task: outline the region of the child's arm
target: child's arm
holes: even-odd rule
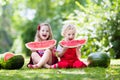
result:
[[[81,46],[80,46],[76,48],[76,54],[79,60],[80,60],[81,56],[80,49]]]
[[[62,50],[63,51],[58,51],[58,55],[59,57],[63,56],[65,51],[66,51],[67,48],[64,47]]]
[[[59,57],[63,56],[65,51],[66,51],[67,48],[63,47],[62,48],[59,44],[57,48],[58,56]]]

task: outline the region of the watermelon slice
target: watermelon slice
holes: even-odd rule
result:
[[[86,39],[80,39],[78,40],[65,41],[60,41],[59,44],[64,47],[73,48],[83,45],[86,43]]]
[[[6,52],[4,55],[4,61],[6,61],[14,56],[14,54],[10,52]]]
[[[56,44],[56,40],[46,40],[48,41],[35,42],[29,42],[25,44],[28,49],[33,50],[41,50],[49,48],[52,46],[54,46]]]

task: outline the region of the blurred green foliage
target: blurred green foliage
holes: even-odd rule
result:
[[[11,2],[10,0],[2,0],[0,3],[1,3],[0,8],[0,53],[2,53],[6,51],[12,51],[16,53],[23,53],[29,56],[32,53],[25,47],[25,43],[29,42],[34,40],[35,32],[36,34],[36,29],[38,24],[44,22],[48,22],[52,26],[53,34],[54,38],[59,42],[62,38],[61,33],[61,29],[64,23],[74,23],[77,27],[78,33],[77,38],[87,38],[87,43],[81,48],[82,57],[87,57],[88,54],[99,51],[106,52],[113,58],[120,58],[120,48],[119,50],[120,44],[120,39],[119,41],[120,35],[120,9],[119,4],[120,6],[120,1],[118,0],[33,0],[16,0]],[[2,44],[4,43],[8,45],[6,45]],[[3,32],[4,29],[4,34]],[[15,50],[18,49],[20,50]]]

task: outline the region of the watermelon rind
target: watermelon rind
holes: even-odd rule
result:
[[[90,67],[104,67],[105,68],[109,66],[110,64],[110,56],[107,56],[109,55],[103,52],[95,52],[97,53],[92,53],[88,55],[88,59],[87,60],[89,64],[87,65]]]
[[[22,68],[22,67],[24,64],[24,57],[21,55],[16,55],[14,56],[6,61],[7,62],[2,63],[1,65],[3,69],[18,69]]]

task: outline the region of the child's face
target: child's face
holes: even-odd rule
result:
[[[39,32],[39,34],[42,40],[47,40],[47,39],[49,36],[50,35],[48,26],[41,26],[41,28]]]
[[[75,31],[73,30],[68,30],[67,32],[66,30],[65,36],[65,40],[69,40],[67,41],[72,40],[75,38]]]

